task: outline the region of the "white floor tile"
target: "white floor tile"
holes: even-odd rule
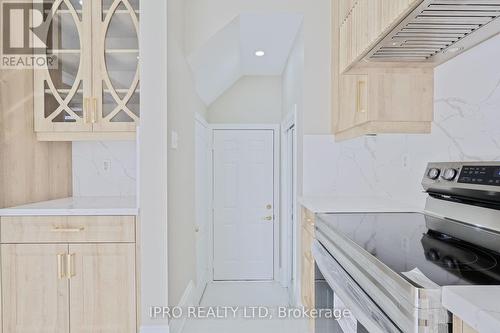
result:
[[[202,299],[200,306],[204,307],[217,306],[235,306],[239,308],[239,314],[236,318],[222,319],[191,319],[187,320],[182,333],[292,333],[306,333],[307,329],[306,320],[282,319],[277,318],[277,308],[281,306],[289,306],[287,289],[274,282],[216,282],[209,285],[206,290]],[[258,319],[260,318],[243,318],[243,312],[245,308],[258,306],[270,309],[272,318]]]

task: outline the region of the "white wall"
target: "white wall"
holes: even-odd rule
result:
[[[136,150],[137,149],[135,141],[101,141],[97,142],[72,142],[73,189],[73,196],[135,196],[137,190],[136,186],[137,174],[136,162],[137,157]],[[105,165],[106,164],[111,167],[106,170]]]
[[[281,104],[281,77],[277,76],[245,76],[240,79],[214,102],[208,109],[208,121],[211,123],[257,123],[262,124],[266,123],[277,124],[281,122],[282,109]]]
[[[425,197],[420,184],[426,164],[431,161],[474,160],[500,160],[500,61],[500,35],[436,68],[435,74],[435,109],[432,135],[380,135],[376,137],[364,137],[335,144],[333,136],[306,136],[304,146],[304,194],[381,195],[423,206]]]
[[[195,113],[206,114],[206,108],[196,93],[189,66],[186,61],[184,50],[184,0],[168,0],[168,131],[169,135],[168,166],[168,237],[169,305],[178,305],[186,288],[191,281],[196,282],[195,206]],[[170,140],[172,131],[178,132],[178,145],[176,149],[172,148]]]
[[[141,114],[139,134],[140,176],[139,188],[140,200],[139,222],[140,230],[138,237],[140,244],[140,258],[138,262],[141,273],[140,284],[140,295],[141,307],[139,316],[141,323],[141,333],[158,332],[168,332],[167,320],[156,320],[149,317],[149,308],[153,306],[168,306],[168,292],[167,223],[167,4],[163,1],[142,1],[141,6],[140,36],[141,84]]]
[[[304,105],[305,115],[303,121],[304,134],[326,134],[331,132],[330,99],[331,84],[330,71],[331,56],[330,47],[331,15],[330,0],[242,0],[186,0],[186,50],[189,55],[199,48],[212,36],[221,29],[239,14],[244,12],[257,13],[288,12],[296,13],[304,15],[303,27],[305,53],[304,58],[305,67],[304,74]]]
[[[303,140],[304,98],[304,39],[303,30],[301,29],[297,36],[293,47],[290,53],[288,61],[282,76],[282,113],[285,120],[290,113],[296,112],[296,122],[295,127],[297,140],[296,141],[296,154],[295,158],[296,170],[296,191],[299,196],[302,192],[303,166],[302,160],[303,152]],[[297,297],[300,293],[300,280],[295,279],[292,289],[293,294]],[[292,264],[297,278],[300,279],[300,267],[300,263],[297,262]],[[300,238],[300,228],[296,222],[296,228],[295,232],[297,241]],[[300,212],[299,207],[296,207],[295,216],[300,216]],[[286,239],[286,234],[282,239]],[[284,213],[282,216],[286,216]]]

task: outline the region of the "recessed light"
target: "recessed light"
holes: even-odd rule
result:
[[[262,50],[258,50],[255,52],[255,56],[259,57],[263,57],[265,54],[266,53]]]

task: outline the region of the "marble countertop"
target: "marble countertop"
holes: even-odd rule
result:
[[[449,287],[443,287],[442,294],[442,298],[443,306],[474,329],[480,333],[498,333],[500,325],[500,286],[451,286]]]
[[[62,199],[41,202],[8,208],[0,209],[0,216],[133,216],[138,215],[137,201],[135,197],[70,197]]]
[[[299,198],[299,203],[306,208],[314,213],[357,213],[400,212],[420,212],[424,209],[422,208],[395,201],[383,197],[363,196],[305,196]]]

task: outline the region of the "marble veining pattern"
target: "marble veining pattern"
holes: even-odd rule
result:
[[[484,333],[497,333],[500,326],[500,305],[498,301],[500,297],[500,287],[496,286],[479,286],[465,287],[454,286],[443,288],[443,304],[447,309],[466,322],[470,326],[479,332]]]
[[[136,156],[136,143],[126,141],[122,142],[117,141],[73,142],[73,195],[81,197],[84,196],[116,196],[120,197],[131,196],[135,196],[137,187],[136,182],[137,177]],[[105,164],[111,165],[108,171],[104,166]]]
[[[425,198],[420,183],[426,166],[429,161],[477,161],[500,160],[500,80],[500,35],[436,68],[435,75],[435,103],[434,120],[431,134],[407,135],[380,135],[373,137],[363,137],[336,143],[332,135],[307,135],[304,140],[304,195],[374,195],[405,201],[412,204],[423,206]]]

